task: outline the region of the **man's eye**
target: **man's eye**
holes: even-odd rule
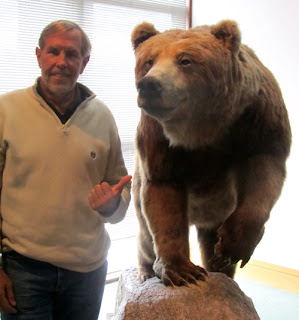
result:
[[[70,51],[66,53],[66,56],[71,58],[74,57],[78,57],[78,53],[74,51]]]
[[[49,53],[56,56],[60,54],[58,53],[60,53],[58,49],[52,48],[48,50],[48,54]]]

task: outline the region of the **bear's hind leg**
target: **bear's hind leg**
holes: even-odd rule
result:
[[[156,256],[154,250],[153,243],[153,239],[148,229],[147,224],[140,211],[137,215],[139,222],[140,228],[137,239],[138,259],[138,264],[140,281],[143,282],[150,278],[154,277],[155,273],[153,269],[153,265],[156,259]]]
[[[155,273],[153,269],[153,265],[155,261],[156,257],[153,247],[153,241],[152,237],[147,228],[140,228],[137,241],[138,255],[138,261],[139,273],[140,281],[143,282],[150,278],[154,277]]]
[[[139,232],[137,236],[137,247],[138,265],[139,277],[141,282],[143,282],[149,278],[155,277],[155,273],[153,269],[153,265],[156,258],[154,251],[153,244],[153,240],[148,228],[147,223],[142,213],[141,206],[140,192],[141,188],[141,180],[139,168],[139,163],[137,159],[136,160],[135,172],[133,179],[132,189],[134,197],[134,202],[136,215],[138,219],[139,225]]]
[[[214,256],[214,248],[216,244],[218,241],[217,231],[215,230],[208,230],[200,228],[197,228],[197,232],[201,257],[202,262],[205,269],[210,272],[219,272],[223,273],[232,278],[234,277],[235,272],[236,268],[236,264],[229,264],[227,267],[220,269],[217,266],[214,259],[212,259]]]

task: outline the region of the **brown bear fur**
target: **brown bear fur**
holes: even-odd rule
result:
[[[199,27],[188,30],[171,30],[159,33],[152,24],[144,23],[137,26],[132,33],[132,41],[136,58],[136,84],[138,91],[138,104],[142,111],[136,138],[136,167],[133,183],[133,194],[140,230],[138,241],[139,272],[142,281],[157,274],[166,285],[182,285],[206,278],[206,271],[221,271],[233,278],[237,262],[242,260],[242,267],[246,264],[263,235],[265,223],[268,219],[271,210],[281,192],[286,173],[285,163],[290,150],[291,136],[288,116],[278,84],[271,73],[259,60],[251,49],[241,43],[241,34],[235,21],[222,21],[216,25]],[[188,235],[190,225],[196,225],[204,269],[190,262]]]

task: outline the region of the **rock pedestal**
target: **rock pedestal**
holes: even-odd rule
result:
[[[109,318],[112,320],[215,320],[255,320],[260,319],[255,309],[251,299],[244,294],[235,281],[223,274],[219,273],[210,273],[207,281],[198,281],[198,286],[194,285],[187,287],[165,287],[157,277],[150,279],[141,284],[138,279],[138,272],[136,268],[131,268],[122,272],[118,285],[115,314]]]

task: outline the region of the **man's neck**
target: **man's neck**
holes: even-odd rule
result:
[[[68,95],[70,96],[66,99],[65,100],[65,96],[60,98],[61,97],[57,97],[56,99],[51,98],[53,97],[45,98],[44,98],[47,103],[58,112],[62,115],[63,115],[73,108],[74,104],[75,94],[75,92],[72,92],[72,95]]]
[[[55,109],[59,114],[63,115],[67,113],[69,111],[77,104],[80,98],[80,91],[79,89],[76,85],[73,90],[66,94],[62,95],[53,95],[47,94],[47,91],[43,89],[41,82],[39,82],[38,87],[38,92],[51,108]]]

